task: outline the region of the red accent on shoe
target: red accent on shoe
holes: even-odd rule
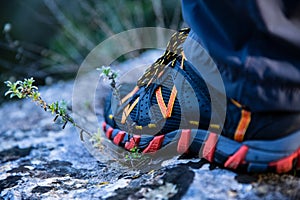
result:
[[[228,158],[224,165],[227,168],[235,169],[242,163],[243,163],[249,148],[248,146],[244,145],[240,147],[238,151],[236,151],[233,155]]]
[[[102,130],[105,131],[106,131],[106,124],[107,126],[106,122],[103,122],[102,125]]]
[[[138,146],[140,141],[141,137],[140,135],[134,135],[133,138],[130,139],[130,141],[125,143],[125,148],[128,150],[130,150],[136,146]]]
[[[160,149],[162,143],[164,139],[164,135],[159,135],[161,136],[155,136],[152,141],[151,141],[146,149],[144,149],[143,153],[148,153],[155,152],[159,149]]]
[[[112,133],[114,129],[111,127],[109,127],[106,131],[106,135],[108,139],[111,139]]]
[[[296,157],[297,159],[299,149],[290,155],[279,160],[269,163],[269,166],[276,167],[276,172],[279,173],[285,173],[290,171],[291,169],[292,171],[293,165],[293,161]]]
[[[180,139],[179,139],[177,147],[177,152],[180,153],[186,153],[188,150],[190,145],[191,131],[190,129],[183,129],[181,133]]]
[[[296,168],[299,169],[300,169],[300,147],[298,150],[298,160]]]
[[[123,141],[125,134],[125,132],[123,131],[119,131],[115,137],[114,136],[113,143],[117,145],[118,145]]]
[[[203,150],[203,154],[202,157],[211,162],[213,162],[213,159],[216,146],[218,138],[218,135],[215,133],[213,133],[211,132],[208,137],[208,138],[205,143]]]

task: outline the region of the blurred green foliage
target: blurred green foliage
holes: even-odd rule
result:
[[[74,78],[79,66],[87,54],[98,44],[107,38],[115,34],[132,28],[156,26],[174,29],[182,27],[181,6],[179,0],[111,0],[107,1],[99,0],[74,0],[70,1],[52,0],[39,0],[25,1],[12,0],[9,2],[4,2],[0,3],[2,33],[0,39],[0,81],[8,80],[13,81],[26,77],[34,77],[39,85],[52,82],[55,80]],[[3,83],[0,87],[0,93],[4,92]]]

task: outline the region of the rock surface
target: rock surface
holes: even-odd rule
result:
[[[89,141],[81,142],[77,130],[69,125],[63,131],[60,124],[53,124],[53,116],[45,112],[28,100],[3,103],[0,109],[0,194],[0,199],[123,199],[249,199],[300,199],[300,178],[290,175],[264,174],[238,174],[224,169],[216,168],[199,159],[189,160],[179,160],[173,158],[162,163],[162,167],[150,170],[155,167],[150,165],[144,170],[136,170],[113,158],[109,157],[112,153],[94,148]],[[65,99],[71,102],[73,82],[61,82],[41,89],[42,96],[48,101]],[[157,56],[158,52],[148,52],[140,58],[123,63],[120,67],[153,61]],[[107,93],[101,92],[98,103],[100,107],[101,103]],[[98,112],[101,119],[101,107]],[[104,85],[100,90],[105,89]]]

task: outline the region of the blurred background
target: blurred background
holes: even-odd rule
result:
[[[0,43],[0,105],[6,99],[3,95],[6,89],[3,82],[6,80],[14,81],[28,77],[34,77],[37,81],[37,85],[51,84],[59,80],[66,80],[74,78],[79,67],[84,58],[95,46],[114,34],[130,29],[141,27],[161,27],[173,29],[178,29],[183,26],[181,10],[180,0],[74,0],[70,1],[52,0],[33,0],[27,1],[11,0],[9,1],[0,1],[0,26],[1,30]],[[141,52],[137,51],[120,58],[119,62],[132,56],[138,56]]]

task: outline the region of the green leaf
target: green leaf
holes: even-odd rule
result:
[[[38,90],[38,87],[36,86],[32,86],[32,89]]]
[[[23,82],[19,80],[14,83],[13,84],[17,85],[15,86],[19,85],[23,85]]]
[[[58,110],[61,116],[65,116],[66,115],[67,107],[67,103],[63,100],[59,102],[58,106]]]
[[[52,114],[55,114],[56,113],[55,109],[56,111],[55,107],[55,103],[51,103],[49,106],[50,109]]]
[[[12,83],[10,81],[6,81],[3,83],[7,85],[5,86],[11,87]]]
[[[40,96],[40,93],[36,91],[34,93],[33,91],[33,96],[32,97],[34,101],[38,100]]]
[[[113,72],[112,77],[114,79],[116,79],[118,76],[119,75],[115,72]]]
[[[9,90],[6,92],[5,92],[4,96],[8,96],[6,95],[13,93],[13,91]]]
[[[21,99],[22,97],[23,99],[23,95],[20,93],[16,93],[17,97]]]

